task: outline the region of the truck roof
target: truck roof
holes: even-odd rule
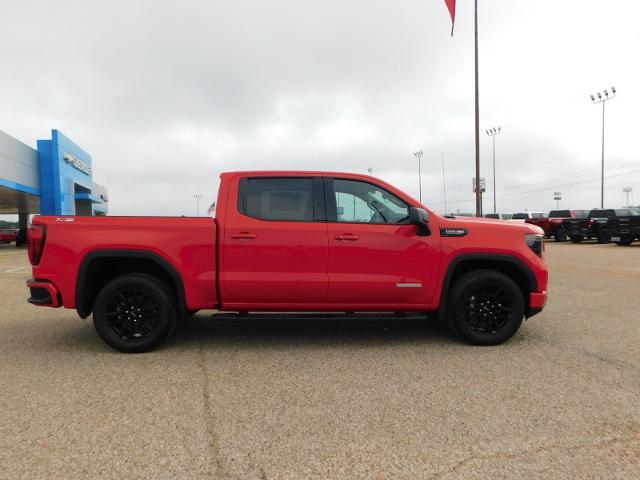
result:
[[[362,174],[350,172],[325,171],[305,170],[248,170],[246,171],[230,171],[221,173],[220,177],[240,174],[243,175],[269,175],[267,176],[276,175],[307,175],[330,176],[336,175],[343,176],[366,178],[375,178],[381,180],[368,174]]]

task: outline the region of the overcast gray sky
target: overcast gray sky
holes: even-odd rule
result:
[[[35,139],[48,137],[50,128],[59,128],[94,157],[94,179],[110,188],[110,214],[195,214],[194,193],[201,193],[207,206],[216,194],[219,172],[244,169],[295,169],[336,170],[365,173],[368,169],[417,197],[417,167],[412,151],[423,149],[423,201],[435,210],[442,211],[441,153],[446,159],[448,210],[473,211],[471,180],[474,173],[473,46],[473,0],[459,0],[455,36],[450,38],[450,21],[443,0],[303,0],[59,1],[0,0],[0,129],[35,147]],[[589,93],[616,85],[618,96],[607,104],[606,204],[613,207],[623,204],[622,186],[632,186],[640,203],[640,60],[640,2],[635,0],[480,0],[481,127],[503,126],[496,140],[498,211],[553,209],[552,191],[563,191],[562,207],[587,208],[599,205],[601,109],[589,101]],[[483,134],[481,140],[482,174],[491,180],[491,141]],[[487,197],[484,211],[493,210]]]

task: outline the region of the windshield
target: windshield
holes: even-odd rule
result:
[[[598,209],[596,210],[591,210],[589,213],[588,218],[606,218],[615,217],[616,215],[615,211],[612,209]]]
[[[639,216],[640,212],[634,209],[626,208],[628,209],[618,209],[615,211],[617,216]]]

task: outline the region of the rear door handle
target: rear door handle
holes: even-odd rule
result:
[[[234,239],[246,239],[246,240],[250,239],[254,239],[258,236],[254,233],[246,232],[242,232],[235,234],[231,234],[231,238]]]
[[[333,238],[336,240],[341,241],[356,241],[360,239],[359,235],[346,233],[345,234],[337,235]]]

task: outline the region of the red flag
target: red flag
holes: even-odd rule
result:
[[[455,14],[456,0],[444,0],[450,14],[452,23],[451,36],[453,36],[454,25],[455,21]]]

